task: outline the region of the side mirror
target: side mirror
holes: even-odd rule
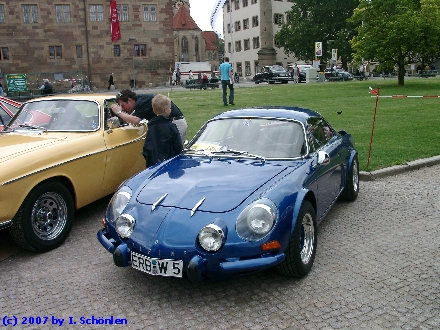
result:
[[[330,163],[330,158],[328,154],[324,151],[320,150],[322,151],[318,151],[317,158],[317,165],[326,165]]]

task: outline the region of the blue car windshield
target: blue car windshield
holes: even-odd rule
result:
[[[304,156],[307,151],[303,126],[298,122],[289,120],[258,118],[225,118],[208,122],[199,135],[192,142],[188,147],[189,150],[213,153],[223,151],[231,150],[267,158],[296,158]]]

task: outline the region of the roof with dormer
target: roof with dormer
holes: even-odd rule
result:
[[[173,29],[176,30],[200,30],[200,29],[191,16],[189,12],[185,6],[180,6],[180,8],[176,14],[173,19]]]

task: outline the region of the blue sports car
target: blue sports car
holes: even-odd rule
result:
[[[113,256],[116,266],[129,266],[152,275],[186,277],[190,280],[218,279],[255,272],[274,266],[281,274],[294,277],[306,276],[313,264],[317,247],[317,226],[338,199],[352,201],[357,198],[359,189],[359,170],[357,154],[352,136],[344,131],[336,132],[319,113],[306,109],[290,107],[267,107],[232,110],[216,116],[204,125],[180,155],[144,170],[123,183],[112,198],[103,221],[104,228],[97,233],[98,240]]]

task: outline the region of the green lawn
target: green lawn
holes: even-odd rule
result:
[[[274,105],[281,105],[305,107],[319,112],[338,130],[345,130],[354,136],[359,155],[360,170],[370,171],[440,154],[440,111],[440,98],[379,98],[369,169],[367,164],[376,100],[369,92],[369,86],[380,90],[380,95],[440,95],[440,78],[410,78],[405,80],[405,86],[398,86],[395,78],[364,81],[318,83],[314,84],[263,85],[248,87],[236,87],[235,92],[235,106],[223,107],[221,89],[199,90],[184,90],[176,88],[166,94],[181,108],[189,124],[188,139],[194,136],[204,122],[215,115],[232,108]],[[342,111],[341,115],[336,113]]]

